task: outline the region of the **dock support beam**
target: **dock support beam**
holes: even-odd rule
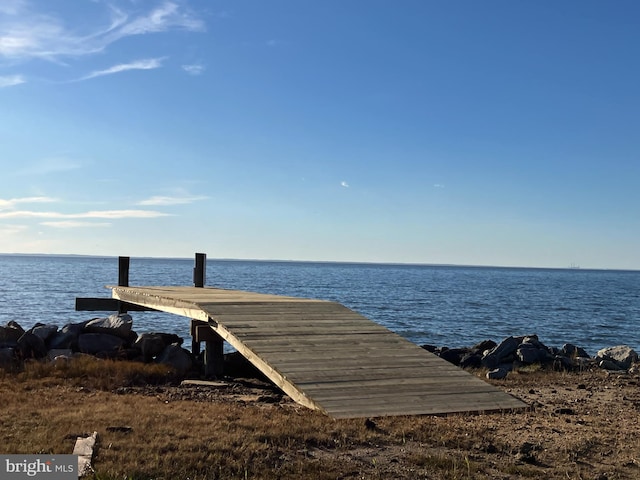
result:
[[[223,375],[224,349],[223,351],[224,340],[214,331],[206,323],[192,319],[191,324],[192,346],[192,352],[195,356],[200,354],[200,342],[205,341],[204,363],[205,367],[205,377],[220,377]],[[203,288],[206,281],[206,254],[202,253],[196,253],[193,279],[195,287]]]
[[[200,320],[191,319],[192,352],[195,356],[200,354],[200,342],[205,342],[204,362],[205,370],[205,377],[209,378],[214,377],[221,377],[224,373],[224,348],[223,350],[224,341],[207,323]]]

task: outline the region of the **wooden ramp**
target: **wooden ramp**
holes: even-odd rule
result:
[[[489,411],[525,408],[524,403],[338,303],[213,288],[179,287],[120,287],[112,287],[114,298],[135,304],[207,322],[212,329],[241,353],[287,394],[299,403],[337,418]]]

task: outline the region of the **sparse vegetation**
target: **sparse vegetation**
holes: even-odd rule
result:
[[[364,419],[335,420],[287,401],[264,401],[271,388],[237,384],[221,389],[176,386],[171,372],[158,365],[88,359],[78,359],[64,365],[27,364],[21,372],[0,372],[0,394],[3,404],[0,419],[0,442],[4,453],[71,453],[76,436],[96,431],[100,434],[94,464],[96,480],[205,479],[320,479],[403,478],[407,479],[582,478],[632,479],[640,477],[640,445],[637,441],[640,425],[629,421],[630,415],[636,416],[640,398],[635,392],[639,381],[635,376],[608,376],[600,371],[571,374],[539,371],[515,374],[498,384],[532,404],[532,411],[483,415],[454,415],[443,417],[394,417],[374,419],[375,429],[365,425]],[[559,408],[571,409],[572,414],[556,414]]]

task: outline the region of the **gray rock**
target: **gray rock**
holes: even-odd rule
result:
[[[146,362],[149,361],[161,354],[168,345],[176,344],[181,345],[183,340],[179,336],[172,334],[151,332],[145,333],[139,335],[133,347],[139,348]]]
[[[471,349],[479,353],[484,354],[484,352],[492,349],[496,347],[497,345],[495,341],[491,340],[486,340],[474,345]]]
[[[482,364],[487,368],[494,369],[501,363],[510,356],[514,355],[520,343],[515,337],[507,337],[498,345],[489,351],[482,359]]]
[[[74,354],[73,353],[71,349],[50,349],[47,353],[47,355],[48,359],[52,361],[59,357],[70,357]]]
[[[438,353],[436,352],[440,349],[436,346],[428,344],[425,344],[420,347],[431,353]]]
[[[43,339],[36,335],[30,332],[27,332],[22,335],[18,341],[16,350],[21,359],[31,358],[40,359],[46,357],[47,353],[47,349]]]
[[[469,353],[469,349],[463,348],[454,348],[450,349],[444,349],[439,353],[439,357],[457,366],[459,366],[463,357]]]
[[[7,321],[6,327],[17,329],[23,333],[25,333],[25,331],[16,321],[12,320],[8,322]]]
[[[534,343],[524,342],[520,344],[516,353],[518,358],[522,363],[529,364],[543,364],[552,361],[554,357],[552,356],[544,345],[537,341]]]
[[[78,337],[83,331],[87,322],[65,324],[56,334],[50,337],[48,344],[50,349],[63,349],[70,348],[74,350],[78,350]]]
[[[131,340],[133,320],[129,314],[115,314],[105,318],[97,318],[90,321],[85,325],[85,333],[103,333],[113,335],[121,338],[127,341]]]
[[[0,346],[13,347],[17,346],[17,340],[26,332],[15,322],[11,321],[5,326],[0,326]]]
[[[95,355],[102,353],[111,353],[121,349],[124,345],[125,341],[121,338],[117,336],[103,333],[85,333],[78,336],[78,348],[80,352]]]
[[[15,359],[15,349],[10,347],[4,347],[0,349],[0,367],[9,367],[14,363]]]
[[[597,352],[596,357],[598,359],[607,360],[615,363],[622,369],[628,370],[632,364],[638,361],[638,355],[631,347],[624,345],[619,346],[604,348]]]
[[[603,369],[611,371],[619,371],[626,370],[618,364],[618,363],[611,360],[605,359],[600,359],[597,363],[598,366]]]
[[[178,374],[183,375],[189,372],[193,364],[192,358],[190,353],[177,345],[169,345],[164,350],[156,359],[156,362],[167,365],[175,369]]]
[[[523,337],[521,342],[521,346],[523,344],[532,345],[537,348],[544,348],[544,347],[540,342],[537,335],[532,335]]]
[[[475,353],[472,352],[465,354],[462,358],[460,362],[460,367],[465,368],[477,368],[481,367],[482,363],[482,355],[479,353]]]
[[[497,368],[487,372],[486,377],[488,379],[502,379],[506,378],[509,372],[509,369],[501,367],[502,368]]]
[[[576,346],[572,344],[564,344],[560,352],[564,355],[571,358],[590,358],[590,355],[582,348]]]
[[[570,358],[563,355],[556,355],[553,360],[553,369],[556,371],[571,371],[576,367],[576,363]]]
[[[58,331],[58,327],[55,325],[49,325],[39,324],[35,326],[29,331],[35,335],[41,338],[45,343]]]

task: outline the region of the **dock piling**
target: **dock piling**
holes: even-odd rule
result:
[[[207,378],[214,377],[219,377],[223,375],[224,350],[224,340],[206,324],[192,319],[192,352],[195,356],[200,354],[200,342],[205,341],[204,363],[205,367],[205,375]],[[195,253],[195,265],[193,273],[194,286],[198,288],[204,288],[206,280],[206,253]]]
[[[118,259],[118,286],[129,287],[129,277],[130,257],[120,256]],[[127,313],[127,309],[123,302],[118,302],[118,314]]]

